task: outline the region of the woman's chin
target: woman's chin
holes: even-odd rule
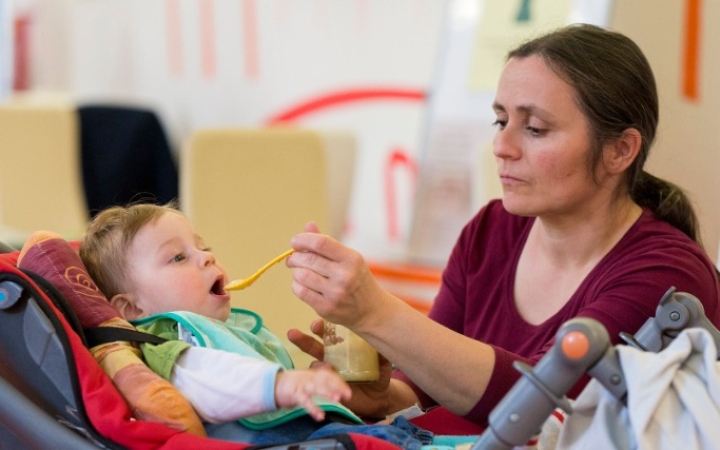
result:
[[[502,200],[502,204],[506,211],[512,214],[520,216],[534,216],[532,210],[526,202],[522,201],[515,196],[509,195],[503,195]]]

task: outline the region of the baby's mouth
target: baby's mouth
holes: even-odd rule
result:
[[[222,279],[223,278],[218,278],[213,284],[211,289],[211,293],[217,295],[225,295],[226,293]]]

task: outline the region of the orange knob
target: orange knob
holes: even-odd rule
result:
[[[579,359],[583,357],[588,353],[590,344],[586,335],[579,331],[571,331],[564,335],[561,342],[561,350],[569,359]]]

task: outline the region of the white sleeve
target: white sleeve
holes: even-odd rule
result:
[[[188,400],[202,419],[211,423],[221,423],[276,409],[274,394],[275,377],[281,366],[273,363],[239,355],[234,353],[202,347],[190,347],[181,354],[174,366],[170,381]]]

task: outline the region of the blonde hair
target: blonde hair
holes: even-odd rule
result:
[[[164,205],[146,204],[134,204],[127,206],[114,206],[100,212],[91,222],[80,243],[79,254],[90,275],[107,298],[111,298],[116,295],[125,292],[128,285],[128,263],[126,259],[127,251],[138,231],[147,224],[154,222],[167,213],[181,214],[173,202]]]

